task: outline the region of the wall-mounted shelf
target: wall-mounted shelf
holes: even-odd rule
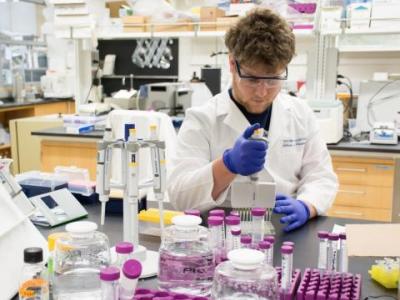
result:
[[[37,41],[18,40],[5,39],[1,39],[0,37],[0,44],[13,45],[33,46],[36,47],[45,47],[47,46],[45,42]]]

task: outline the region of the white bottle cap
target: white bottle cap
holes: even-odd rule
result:
[[[77,221],[79,222],[74,222],[67,225],[66,226],[65,228],[67,232],[71,233],[73,235],[86,235],[86,234],[94,232],[98,227],[96,223],[88,221]]]
[[[263,262],[265,258],[265,255],[261,252],[257,250],[249,249],[237,249],[230,251],[228,254],[228,258],[231,262],[234,267],[241,270],[253,270],[259,267]]]
[[[201,224],[202,221],[200,217],[191,215],[180,215],[172,218],[172,223],[177,226],[179,227],[183,227],[187,228],[196,227]]]

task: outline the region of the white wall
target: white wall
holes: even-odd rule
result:
[[[30,35],[37,35],[37,21],[36,23],[37,15],[37,5],[29,3],[19,2],[9,2],[4,3],[0,3],[0,30],[4,30],[13,32],[18,33]]]

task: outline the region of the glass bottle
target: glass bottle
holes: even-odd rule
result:
[[[178,293],[184,293],[196,295],[209,295],[214,271],[214,267],[213,252],[208,242],[202,238],[203,227],[198,225],[202,222],[200,217],[189,215],[180,215],[172,218],[173,225],[165,229],[164,238],[160,248],[159,271],[158,277],[159,281],[159,285],[161,289]]]
[[[214,278],[212,290],[211,299],[218,300],[246,299],[247,300],[255,299],[260,300],[277,300],[279,296],[277,277],[277,272],[271,266],[264,264],[265,257],[263,253],[257,250],[251,249],[239,249],[228,252],[228,260],[222,263],[216,268]]]
[[[98,295],[100,299],[101,288],[99,278],[100,270],[105,267],[108,267],[110,263],[110,257],[109,244],[107,236],[100,232],[96,231],[97,227],[96,223],[85,221],[71,223],[66,226],[67,234],[56,241],[54,268],[55,272],[54,287],[56,298],[66,298],[92,296]]]
[[[19,300],[29,300],[33,299],[38,300],[49,300],[49,285],[47,279],[42,275],[45,269],[43,261],[43,249],[36,247],[32,247],[24,249],[24,264],[20,280],[19,293]]]

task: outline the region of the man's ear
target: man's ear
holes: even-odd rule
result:
[[[230,72],[233,74],[235,71],[236,66],[235,65],[235,61],[232,54],[229,54],[228,56],[229,66]]]

